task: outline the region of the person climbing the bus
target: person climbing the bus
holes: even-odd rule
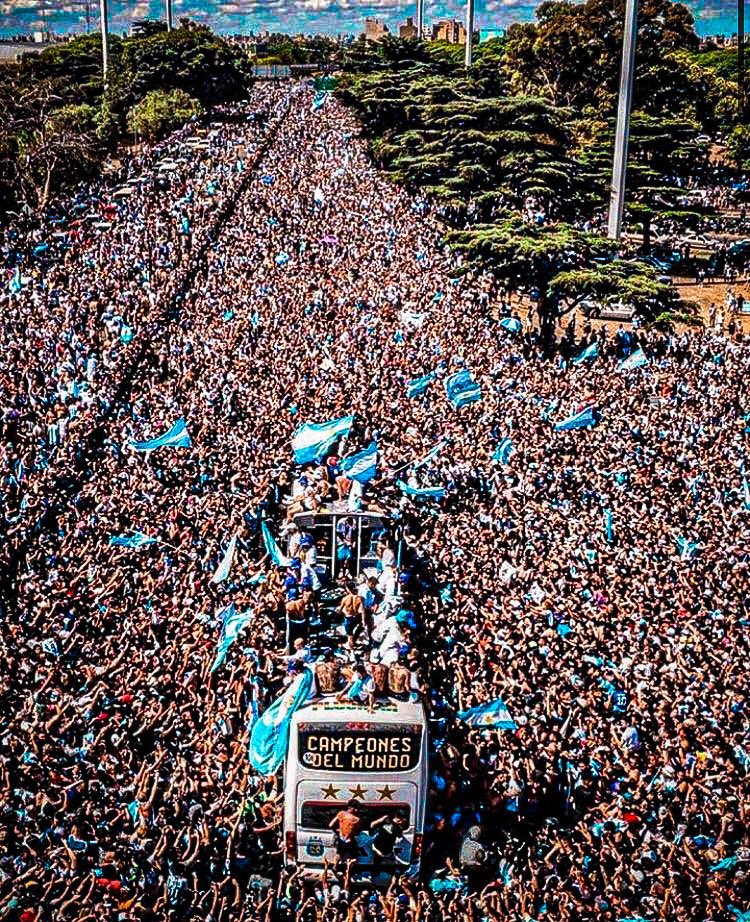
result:
[[[400,842],[405,841],[404,831],[406,826],[404,819],[397,815],[385,814],[370,823],[370,831],[372,835],[371,844],[374,868],[378,868],[381,864],[394,862],[402,866],[409,866],[409,861],[402,858],[395,853],[395,848]]]
[[[363,824],[359,811],[359,805],[357,800],[353,799],[348,801],[346,809],[338,812],[329,825],[329,828],[333,829],[335,834],[335,845],[339,861],[358,858],[360,850],[357,837],[362,830]]]

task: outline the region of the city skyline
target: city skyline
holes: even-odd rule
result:
[[[267,30],[292,33],[360,34],[365,16],[381,19],[398,35],[398,24],[415,11],[415,3],[401,0],[255,0],[214,0],[200,4],[192,0],[174,0],[175,19],[185,16],[211,26],[219,32],[230,33]],[[55,32],[85,32],[87,24],[94,31],[98,26],[98,0],[19,0],[0,0],[0,37],[46,29]],[[506,28],[513,23],[533,20],[537,3],[526,0],[476,0],[476,23],[478,28]],[[737,32],[737,5],[735,0],[684,0],[696,18],[696,30],[702,35]],[[111,31],[125,32],[134,18],[163,18],[164,3],[158,0],[110,0]],[[426,0],[426,21],[463,18],[465,4],[459,0]]]

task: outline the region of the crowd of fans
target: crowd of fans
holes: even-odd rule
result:
[[[101,919],[322,920],[695,920],[732,922],[750,911],[747,535],[750,495],[745,467],[750,345],[740,334],[567,330],[559,361],[543,361],[527,311],[485,277],[463,272],[429,203],[411,197],[377,172],[346,108],[299,85],[254,90],[246,118],[217,125],[164,182],[156,163],[198,126],[131,166],[132,192],[106,213],[111,226],[81,234],[64,252],[6,234],[4,251],[26,254],[4,298],[0,381],[3,604],[0,650],[5,663],[0,741],[0,918],[30,922]],[[264,517],[280,530],[293,476],[291,439],[299,424],[356,414],[354,433],[335,455],[378,441],[378,474],[361,499],[391,513],[406,544],[401,592],[418,590],[421,561],[430,561],[418,632],[403,629],[397,645],[430,712],[435,735],[423,881],[396,880],[382,893],[349,887],[350,867],[332,868],[321,882],[280,867],[281,779],[255,776],[247,761],[249,723],[279,695],[297,647],[286,647],[287,589],[265,556],[258,530]],[[518,729],[468,729],[454,714],[502,696]],[[254,615],[220,668],[212,671],[222,612],[231,604]],[[466,367],[481,387],[481,400],[457,410],[446,398],[441,378]],[[193,444],[139,453],[130,443],[162,434],[183,417]],[[599,422],[585,429],[556,431],[555,423],[589,406]],[[440,501],[403,496],[397,480],[447,491]],[[239,547],[228,579],[211,580],[233,534]],[[434,370],[437,378],[420,397],[408,398],[407,383]],[[111,544],[110,538],[137,533],[158,539],[137,549]],[[356,659],[367,634],[342,639],[341,660]],[[507,332],[498,319],[498,304],[523,323],[521,333]],[[315,477],[333,497],[342,487],[325,468]],[[649,364],[623,370],[619,363],[640,348]],[[573,361],[597,336],[599,357]]]

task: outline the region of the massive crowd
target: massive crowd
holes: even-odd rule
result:
[[[750,500],[745,472],[750,344],[741,336],[568,328],[559,361],[542,361],[527,309],[487,277],[463,272],[429,203],[411,197],[377,173],[351,114],[332,98],[317,106],[310,89],[277,85],[254,90],[246,119],[211,127],[207,140],[159,181],[158,159],[201,130],[195,125],[130,166],[133,192],[106,212],[113,227],[87,231],[61,254],[38,227],[32,240],[5,234],[4,253],[23,252],[17,289],[4,297],[0,381],[3,604],[0,652],[5,663],[0,742],[0,918],[29,922],[101,919],[472,920],[696,920],[732,922],[750,911],[748,616],[746,602]],[[289,670],[284,652],[285,586],[273,576],[258,535],[262,516],[281,526],[292,473],[291,438],[299,424],[357,414],[346,452],[378,439],[378,477],[363,493],[398,519],[413,561],[430,560],[430,583],[441,590],[421,601],[422,629],[400,644],[438,727],[431,767],[430,817],[423,883],[396,880],[384,894],[351,889],[344,874],[318,885],[280,867],[280,783],[248,768],[248,724],[277,696]],[[501,695],[519,726],[515,731],[469,729],[452,715]],[[212,672],[222,611],[231,603],[254,616],[220,668]],[[446,398],[440,378],[465,367],[481,386],[482,400],[456,410]],[[129,441],[157,436],[183,417],[192,446],[138,453]],[[440,502],[403,497],[397,478],[447,489]],[[592,406],[599,421],[587,429],[555,431],[554,422]],[[210,581],[233,534],[239,549],[228,580]],[[160,539],[139,549],[110,545],[110,538],[137,532]],[[420,397],[407,398],[407,383],[434,370],[438,378]],[[600,355],[590,362],[564,362],[597,339]],[[417,470],[393,474],[439,444],[443,449]],[[622,370],[620,361],[641,348],[649,365]],[[500,326],[498,310],[523,322],[517,335]],[[498,443],[509,437],[513,451],[497,455]]]

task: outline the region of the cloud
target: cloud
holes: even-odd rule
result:
[[[407,15],[414,15],[417,0],[174,0],[178,13],[210,24],[219,31],[227,32],[268,27],[274,30],[344,33],[361,32],[365,15],[376,15],[384,19],[393,30]],[[1,34],[8,35],[45,27],[61,32],[82,32],[87,0],[0,0]],[[481,27],[506,26],[514,21],[527,21],[534,16],[534,4],[528,0],[476,0],[476,21]],[[699,32],[736,31],[736,0],[687,0],[694,13]],[[164,18],[164,0],[110,0],[110,20],[113,30],[126,31],[134,18]],[[427,0],[428,21],[446,17],[462,19],[466,0]],[[98,27],[98,5],[95,0],[90,0],[92,29]]]

